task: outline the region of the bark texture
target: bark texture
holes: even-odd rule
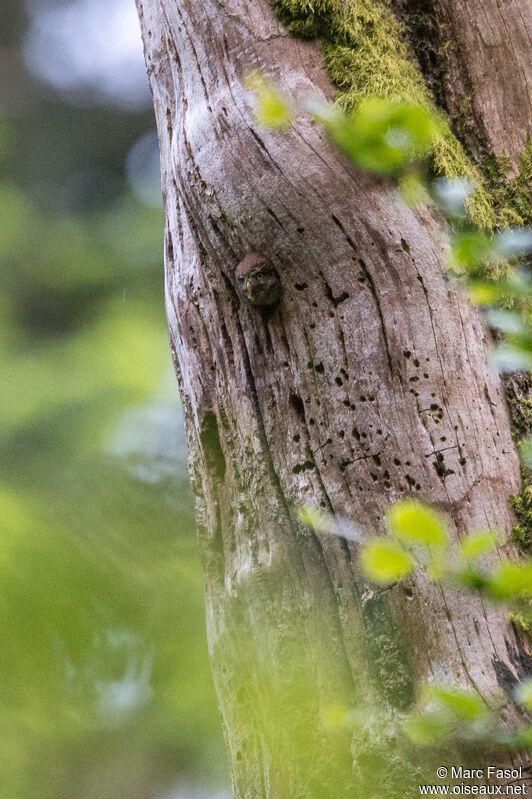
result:
[[[532,3],[528,0],[472,0],[466,3],[461,0],[432,0],[422,3],[417,0],[391,0],[409,31],[422,68],[440,104],[448,111],[460,136],[477,160],[488,154],[507,155],[516,169],[532,124]]]
[[[244,76],[258,68],[290,95],[332,99],[318,45],[289,39],[265,0],[166,0],[137,0],[159,131],[166,220],[166,296],[171,342],[185,414],[204,572],[210,654],[223,719],[236,798],[354,796],[354,784],[371,786],[375,749],[370,721],[352,738],[331,723],[331,708],[376,707],[391,715],[410,707],[418,687],[433,677],[473,688],[489,701],[503,702],[512,684],[530,669],[530,659],[501,614],[478,598],[430,585],[421,574],[408,585],[377,592],[360,575],[354,543],[318,535],[298,524],[296,506],[308,503],[357,521],[365,535],[382,529],[388,504],[410,494],[433,502],[448,515],[455,540],[473,526],[512,527],[506,498],[519,490],[519,469],[500,380],[487,366],[487,334],[479,316],[445,274],[446,231],[433,212],[408,210],[391,187],[354,171],[311,120],[299,119],[284,133],[258,129]],[[249,305],[236,288],[235,268],[249,251],[268,255],[279,272],[283,293],[276,307],[263,309]],[[390,783],[365,789],[359,796],[393,796],[394,769],[388,762],[383,770]]]

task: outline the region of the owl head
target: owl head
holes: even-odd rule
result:
[[[240,291],[250,304],[257,306],[267,306],[276,303],[279,299],[281,292],[281,286],[279,274],[269,259],[259,253],[249,253],[237,267],[235,274]]]

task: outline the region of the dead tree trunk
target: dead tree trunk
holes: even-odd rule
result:
[[[476,689],[486,700],[504,701],[504,690],[523,673],[525,652],[501,613],[476,598],[430,585],[423,576],[384,592],[374,591],[360,575],[355,544],[318,535],[297,523],[296,506],[310,504],[355,520],[367,534],[381,529],[388,504],[409,494],[433,502],[448,515],[456,538],[473,527],[511,528],[508,495],[519,490],[519,469],[500,380],[487,366],[487,334],[478,314],[445,275],[446,232],[432,211],[413,211],[400,202],[395,190],[353,170],[312,121],[300,118],[284,133],[258,130],[244,76],[258,68],[291,96],[333,97],[317,44],[290,39],[265,0],[137,0],[159,131],[166,219],[166,290],[170,334],[189,440],[191,477],[196,496],[212,667],[224,723],[235,797],[295,797],[392,796],[397,778],[393,762],[386,763],[376,785],[374,770],[379,754],[370,720],[354,735],[330,722],[336,708],[378,708],[389,717],[412,706],[418,687],[434,676]],[[235,267],[252,250],[269,256],[279,271],[283,290],[279,304],[268,314],[246,303],[236,291]]]

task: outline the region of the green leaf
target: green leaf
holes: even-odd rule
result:
[[[447,530],[444,520],[438,513],[428,506],[416,500],[406,500],[394,504],[387,513],[387,521],[391,534],[403,542],[410,544],[422,544],[428,547],[444,548],[447,544]]]
[[[467,724],[471,729],[488,720],[490,715],[490,710],[480,697],[467,691],[448,685],[431,685],[425,689],[425,699],[431,708],[424,713],[414,713],[408,719],[405,726],[405,731],[409,738],[416,744],[427,745],[435,744],[448,736],[458,723]]]
[[[327,706],[323,711],[322,720],[325,727],[329,729],[339,729],[353,726],[353,710],[346,707],[347,706],[335,704]]]
[[[528,468],[532,468],[532,437],[528,436],[527,438],[522,441],[520,445],[519,452],[520,458],[522,465]]]
[[[517,702],[525,707],[532,712],[532,679],[528,679],[522,683],[516,688],[515,693],[515,697]]]
[[[369,578],[375,582],[383,584],[388,584],[403,579],[411,573],[414,567],[413,557],[397,543],[386,539],[374,538],[367,542],[362,549],[361,556],[362,567]]]
[[[500,291],[495,283],[492,283],[480,280],[470,280],[468,287],[469,295],[473,304],[481,306],[494,304],[500,297]]]
[[[461,232],[452,236],[451,249],[451,260],[454,265],[466,269],[483,265],[493,261],[495,252],[492,238],[488,234],[481,231],[470,230]]]
[[[451,686],[438,685],[429,687],[428,694],[430,701],[435,702],[461,721],[474,721],[484,716],[489,712],[487,706],[479,696]]]
[[[527,350],[517,346],[501,345],[495,351],[490,360],[491,365],[502,372],[524,371],[528,371],[532,370],[532,356]]]
[[[447,570],[447,565],[445,557],[438,556],[434,557],[431,556],[430,561],[425,565],[425,569],[427,576],[431,581],[436,582],[445,577]]]
[[[282,129],[289,126],[292,116],[292,111],[289,105],[275,87],[270,84],[260,73],[254,72],[247,77],[246,84],[253,90],[257,102],[257,106],[255,114],[258,123],[262,126],[277,129]]]
[[[498,308],[494,308],[486,311],[486,316],[489,326],[508,334],[526,334],[527,330],[527,325],[523,316],[519,313]]]
[[[332,516],[324,513],[312,506],[302,506],[298,508],[297,515],[299,521],[319,532],[331,532],[334,525],[334,520]]]
[[[499,535],[497,531],[489,530],[478,530],[467,534],[460,544],[459,552],[465,560],[473,560],[480,557],[488,552],[492,551],[499,544]]]
[[[460,583],[467,588],[473,590],[481,590],[486,588],[489,584],[489,578],[485,573],[469,568],[465,568],[460,570],[455,574]]]
[[[510,228],[497,234],[495,244],[497,249],[505,259],[524,256],[532,251],[532,230],[529,228]]]
[[[395,174],[414,161],[424,157],[430,152],[434,140],[439,133],[441,126],[439,121],[428,109],[409,103],[394,103],[378,98],[367,98],[360,103],[351,115],[334,112],[322,115],[321,119],[331,137],[359,167],[378,174]]]
[[[419,174],[412,172],[408,172],[399,178],[398,184],[400,192],[405,203],[411,207],[427,206],[431,204],[431,198],[427,190],[426,184]]]
[[[532,725],[528,725],[523,729],[518,732],[516,744],[525,748],[530,749],[532,746]]]
[[[436,204],[444,213],[448,217],[453,217],[456,219],[464,218],[467,216],[466,203],[474,192],[474,187],[469,179],[463,177],[459,178],[447,178],[441,177],[436,179],[432,183],[432,191]]]
[[[407,719],[404,726],[404,730],[409,739],[416,745],[427,746],[440,742],[448,736],[451,730],[451,724],[449,718],[433,713],[413,713]]]
[[[522,303],[532,297],[532,280],[520,269],[513,269],[507,274],[508,265],[505,265],[506,278],[499,277],[495,280],[478,277],[469,281],[469,289],[473,300],[476,304],[487,305],[501,304],[503,306],[507,306],[515,300]]]
[[[496,599],[501,600],[505,600],[532,596],[532,560],[529,559],[525,561],[514,561],[506,560],[496,569],[489,581],[488,585],[491,595]]]

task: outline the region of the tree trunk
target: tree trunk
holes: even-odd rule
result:
[[[276,798],[410,795],[400,782],[393,758],[375,775],[387,731],[393,748],[393,716],[411,707],[420,686],[434,677],[474,689],[490,702],[500,703],[529,664],[525,650],[501,612],[480,598],[429,584],[424,575],[382,592],[367,584],[359,570],[355,543],[311,532],[297,521],[297,507],[307,503],[356,521],[365,535],[380,531],[389,503],[410,495],[430,501],[447,514],[455,541],[473,527],[512,528],[507,496],[519,490],[519,469],[500,380],[487,366],[488,337],[482,321],[445,273],[446,231],[433,211],[407,209],[391,186],[355,171],[328,142],[322,129],[308,119],[298,119],[283,133],[258,129],[244,77],[259,68],[289,96],[333,99],[318,45],[289,38],[265,0],[178,0],[137,0],[159,131],[166,220],[166,294],[171,343],[185,415],[204,575],[210,654],[223,720],[235,796]],[[235,268],[249,251],[269,256],[280,274],[283,295],[270,310],[252,306],[236,291]],[[340,709],[363,708],[367,716],[355,730],[338,722]]]
[[[391,0],[405,22],[423,70],[440,103],[450,115],[461,138],[475,157],[480,158],[488,154],[507,155],[516,169],[532,122],[532,4],[527,0],[471,0],[467,3],[457,0],[430,0],[422,4],[417,0]]]

